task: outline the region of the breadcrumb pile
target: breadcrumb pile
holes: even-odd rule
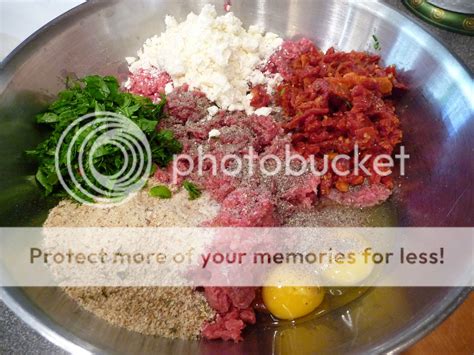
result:
[[[189,287],[67,287],[63,290],[83,308],[114,325],[144,334],[171,338],[194,339],[198,338],[203,324],[215,317],[215,311],[210,307],[202,294]],[[78,204],[69,200],[64,200],[51,210],[45,223],[44,227],[196,227],[204,221],[214,217],[217,213],[218,207],[205,192],[199,200],[189,201],[186,191],[177,192],[172,199],[164,200],[148,196],[148,189],[154,185],[153,181],[149,181],[148,188],[142,190],[132,199],[125,204],[103,209]]]

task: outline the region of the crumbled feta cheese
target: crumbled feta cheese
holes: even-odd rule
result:
[[[258,68],[263,66],[282,43],[282,39],[274,33],[265,33],[260,26],[250,26],[247,32],[241,22],[232,12],[218,17],[214,5],[205,5],[199,15],[190,13],[184,22],[178,23],[174,17],[167,16],[165,20],[166,30],[160,35],[147,39],[143,47],[138,53],[138,59],[128,67],[132,73],[141,68],[147,69],[157,68],[168,73],[176,86],[187,84],[193,89],[198,89],[205,93],[209,100],[214,101],[220,108],[232,111],[237,110],[245,110],[248,114],[254,111],[247,97],[249,83],[253,80],[262,84],[266,83],[265,77]]]
[[[208,135],[209,139],[214,138],[220,137],[221,133],[220,131],[216,129],[211,129],[213,130],[209,131]]]
[[[257,70],[256,70],[251,74],[250,79],[250,83],[254,86],[267,83],[266,82],[266,79],[264,75],[261,71]]]
[[[219,110],[220,109],[216,106],[212,106],[207,109],[207,110],[210,117],[212,117],[216,115]]]
[[[272,108],[268,107],[263,107],[258,109],[254,112],[256,116],[257,115],[262,116],[267,116],[271,114],[272,110]]]
[[[165,90],[165,94],[167,95],[171,93],[174,89],[174,86],[172,82],[170,82],[166,84],[164,90]]]
[[[266,76],[267,93],[271,96],[274,92],[276,87],[283,81],[283,77],[278,73],[274,74],[271,74]]]

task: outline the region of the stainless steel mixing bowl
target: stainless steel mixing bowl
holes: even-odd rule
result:
[[[473,226],[473,149],[474,131],[472,74],[438,42],[422,29],[403,16],[377,1],[255,0],[234,0],[233,9],[246,25],[258,24],[285,37],[304,35],[314,39],[324,50],[332,45],[343,50],[368,50],[372,48],[372,35],[376,34],[381,46],[381,55],[386,63],[395,63],[411,90],[402,98],[399,109],[405,134],[404,142],[411,157],[396,203],[400,226]],[[143,0],[139,1],[92,1],[73,10],[43,28],[4,61],[0,77],[0,190],[0,225],[40,225],[54,201],[43,198],[32,182],[33,167],[24,160],[22,151],[35,145],[41,138],[42,132],[35,128],[33,117],[62,87],[65,76],[72,73],[78,76],[95,73],[117,75],[124,80],[128,71],[123,57],[134,55],[145,39],[163,30],[163,18],[168,13],[182,19],[190,10],[198,11],[207,0]],[[289,351],[293,353],[383,352],[400,350],[419,339],[443,319],[463,300],[469,290],[448,288],[375,288],[358,300],[310,323],[283,331],[271,326],[257,326],[249,329],[242,343],[172,341],[138,334],[113,327],[80,309],[56,288],[3,288],[0,293],[6,304],[31,326],[53,342],[70,351],[129,353],[163,353],[250,354]],[[222,9],[223,1],[215,1],[218,9]]]

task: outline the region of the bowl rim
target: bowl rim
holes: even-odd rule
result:
[[[92,354],[109,353],[107,349],[97,347],[82,339],[66,329],[61,327],[44,312],[30,301],[20,287],[0,287],[0,300],[17,316],[30,327],[56,346],[68,352],[76,354]],[[432,314],[420,319],[413,324],[407,327],[398,337],[383,343],[374,349],[370,349],[370,353],[379,354],[383,353],[394,354],[401,352],[416,343],[433,330],[459,307],[465,300],[472,290],[469,286],[464,288],[449,288],[448,294],[444,297],[440,308],[442,311],[436,314]]]
[[[98,348],[67,330],[61,327],[44,312],[30,301],[20,287],[0,287],[0,300],[17,316],[29,326],[53,344],[68,352],[76,354],[87,354],[108,353],[111,349]],[[442,301],[439,312],[427,315],[409,326],[396,338],[386,341],[374,349],[370,349],[370,353],[397,353],[414,344],[434,329],[460,306],[468,296],[472,289],[468,287],[450,288]],[[40,37],[50,28],[55,26],[79,13],[101,5],[99,1],[91,0],[85,2],[74,7],[57,17],[40,28],[23,41],[0,62],[0,71],[4,71],[9,65],[31,46],[34,41]],[[371,1],[371,11],[376,12],[374,5],[379,6],[378,10],[385,10],[392,19],[415,26],[420,31],[424,38],[437,45],[466,71],[469,76],[473,76],[472,71],[458,55],[450,50],[448,44],[430,33],[423,27],[415,22],[405,14],[400,12],[390,5],[380,0]],[[358,3],[357,1],[347,0],[348,3]]]

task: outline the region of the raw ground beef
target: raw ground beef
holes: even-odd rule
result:
[[[152,101],[156,102],[161,100],[161,96],[165,91],[165,87],[167,83],[172,82],[172,80],[168,73],[164,72],[161,72],[157,69],[153,69],[149,70],[139,69],[138,71],[129,75],[129,80],[126,86],[129,91],[134,94],[149,97]]]
[[[278,220],[276,216],[275,206],[273,202],[272,197],[269,191],[260,191],[247,188],[238,188],[230,193],[222,202],[221,210],[215,218],[205,224],[208,226],[243,227],[272,227],[279,224]]]
[[[251,307],[256,295],[256,288],[250,287],[205,287],[204,295],[210,306],[218,312],[216,319],[212,322],[205,323],[203,327],[202,334],[206,339],[216,339],[233,340],[236,342],[242,340],[241,332],[245,328],[246,324],[254,324],[256,320],[254,309]]]
[[[210,102],[202,92],[194,90],[190,91],[187,85],[184,85],[172,91],[167,97],[167,107],[166,105],[167,112],[176,124],[183,124],[187,122],[196,122],[204,118],[207,113],[206,109],[210,106]],[[208,138],[207,137],[199,137],[201,138]]]
[[[393,191],[382,184],[373,184],[371,185],[365,185],[356,187],[349,191],[344,193],[339,191],[336,189],[332,189],[329,194],[328,198],[341,204],[347,206],[355,207],[360,208],[371,207],[380,203],[386,200],[391,194]]]
[[[206,107],[210,104],[198,93],[179,88],[168,97],[169,104],[176,111],[161,127],[173,130],[178,138],[183,144],[184,152],[193,158],[195,170],[186,178],[193,181],[208,191],[215,200],[221,203],[222,208],[217,217],[206,224],[210,226],[228,226],[241,227],[274,226],[281,225],[287,217],[297,209],[308,209],[316,203],[320,178],[308,172],[300,176],[286,176],[283,168],[277,175],[271,176],[262,173],[260,169],[261,158],[269,154],[273,154],[284,160],[285,146],[291,149],[291,141],[283,132],[277,113],[270,116],[246,115],[241,112],[220,112],[211,118],[207,118]],[[224,156],[232,154],[242,157],[250,152],[250,148],[254,150],[253,157],[243,158],[244,165],[240,174],[231,176],[222,171],[221,166]],[[202,165],[203,175],[198,173],[198,148],[202,148],[202,154],[209,154],[215,158],[217,170],[215,175],[210,160],[205,160]],[[184,95],[194,97],[194,105],[186,103],[185,110],[191,119],[183,123],[179,105],[174,102],[182,99]],[[155,176],[166,184],[172,181],[173,168],[169,167],[166,171],[158,170]],[[208,133],[215,128],[221,133],[218,139],[208,139]],[[267,160],[264,165],[269,172],[274,171],[274,160]],[[186,171],[189,163],[181,159],[178,165],[179,171]],[[234,160],[229,160],[224,166],[229,172],[236,167]],[[253,173],[249,172],[252,164]]]

